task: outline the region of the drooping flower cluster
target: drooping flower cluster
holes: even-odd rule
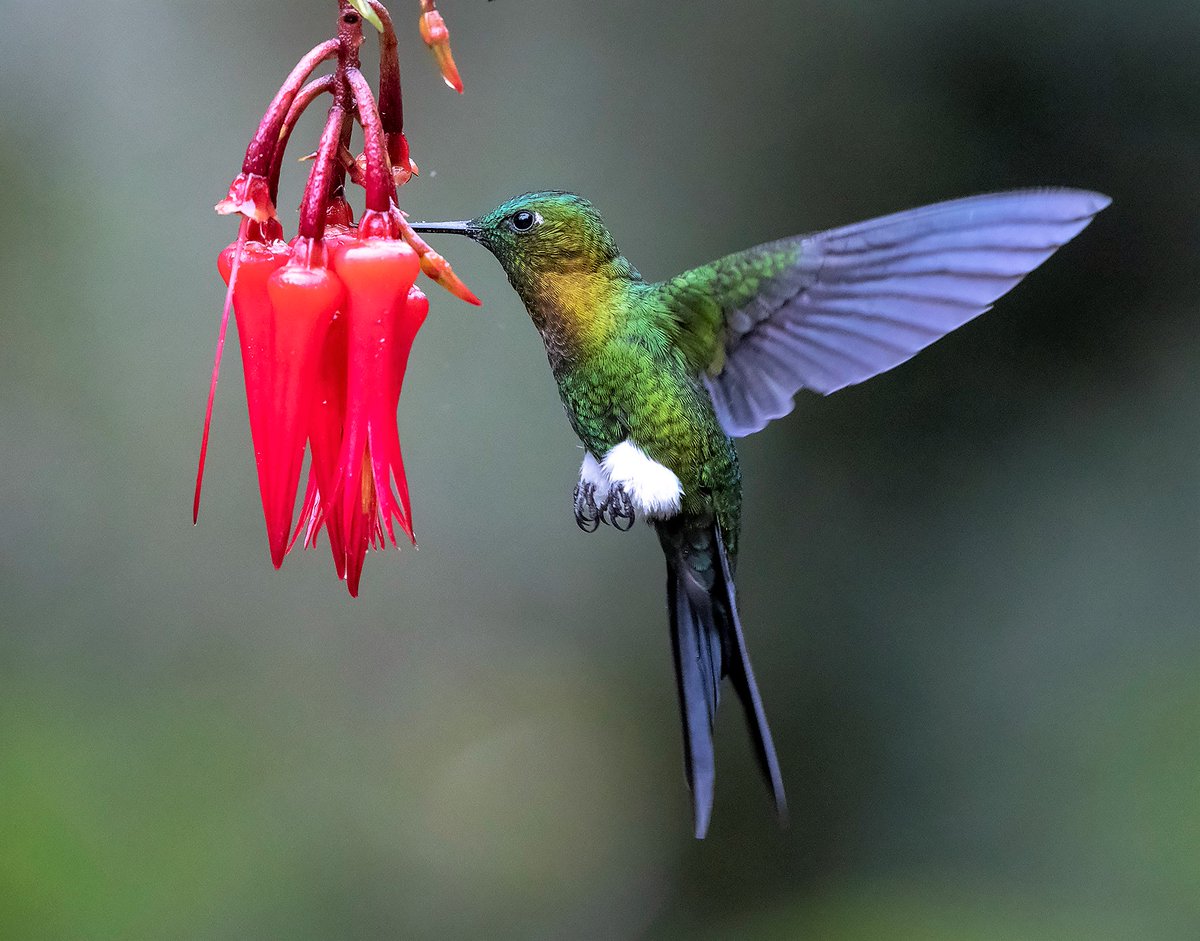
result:
[[[408,488],[395,417],[410,349],[428,311],[428,300],[415,283],[419,270],[468,303],[480,303],[448,264],[412,231],[397,204],[397,188],[417,173],[404,135],[396,34],[381,0],[339,0],[338,36],[314,48],[297,64],[273,100],[247,150],[242,169],[216,211],[243,216],[237,240],[219,255],[218,268],[228,287],[205,419],[193,510],[198,511],[213,399],[229,313],[235,314],[244,372],[250,425],[272,562],[277,568],[296,541],[313,547],[322,529],[327,535],[338,574],[356,596],[367,549],[397,544],[396,525],[415,545]],[[285,148],[300,114],[324,93],[333,98],[301,204],[297,236],[286,242],[275,208]],[[452,87],[462,91],[444,25],[431,0],[421,0],[421,31]],[[378,28],[381,38],[379,100],[358,67],[364,17]],[[357,225],[345,196],[346,181],[363,187],[366,207]],[[297,523],[296,503],[306,450],[311,454],[308,484]],[[335,72],[309,82],[311,74],[326,60],[336,60]],[[350,150],[355,123],[362,127],[363,150],[356,158]]]

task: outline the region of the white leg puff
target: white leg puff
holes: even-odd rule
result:
[[[589,484],[593,486],[598,499],[602,499],[611,485],[602,465],[590,451],[586,451],[580,470],[580,487]]]
[[[652,459],[629,439],[608,451],[600,468],[607,479],[609,487],[622,486],[636,511],[648,518],[669,518],[680,511],[683,492],[680,480],[670,469]],[[588,465],[589,454],[584,463],[585,470]]]

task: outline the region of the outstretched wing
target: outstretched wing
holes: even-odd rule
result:
[[[779,240],[729,256],[663,283],[680,320],[679,340],[692,363],[706,375],[717,416],[730,436],[746,436],[793,410],[795,394],[803,387],[826,395],[890,369],[985,310],[1082,229],[1111,199],[1095,192],[1059,189],[1018,191],[978,196],[940,203],[812,235]]]

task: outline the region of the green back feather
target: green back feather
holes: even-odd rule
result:
[[[788,280],[788,273],[796,270],[802,239],[791,237],[729,255],[703,266],[689,270],[657,286],[677,323],[676,340],[695,372],[716,376],[724,367],[728,312],[743,308],[766,290]]]

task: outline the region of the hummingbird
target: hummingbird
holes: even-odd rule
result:
[[[984,311],[1080,231],[1111,201],[1103,194],[1073,189],[1039,189],[996,193],[947,201],[817,233],[774,240],[656,282],[646,281],[619,249],[597,209],[583,197],[564,191],[527,192],[470,221],[412,224],[418,232],[463,234],[489,250],[503,268],[541,336],[568,420],[585,450],[572,501],[576,524],[589,533],[604,525],[626,532],[640,514],[653,525],[666,558],[668,615],[695,835],[703,839],[709,827],[715,780],[713,729],[723,679],[728,678],[743,707],[757,760],[782,823],[786,821],[786,800],[780,767],[743,635],[735,588],[742,505],[741,475],[734,441],[791,412],[800,389],[827,395],[889,370]]]

